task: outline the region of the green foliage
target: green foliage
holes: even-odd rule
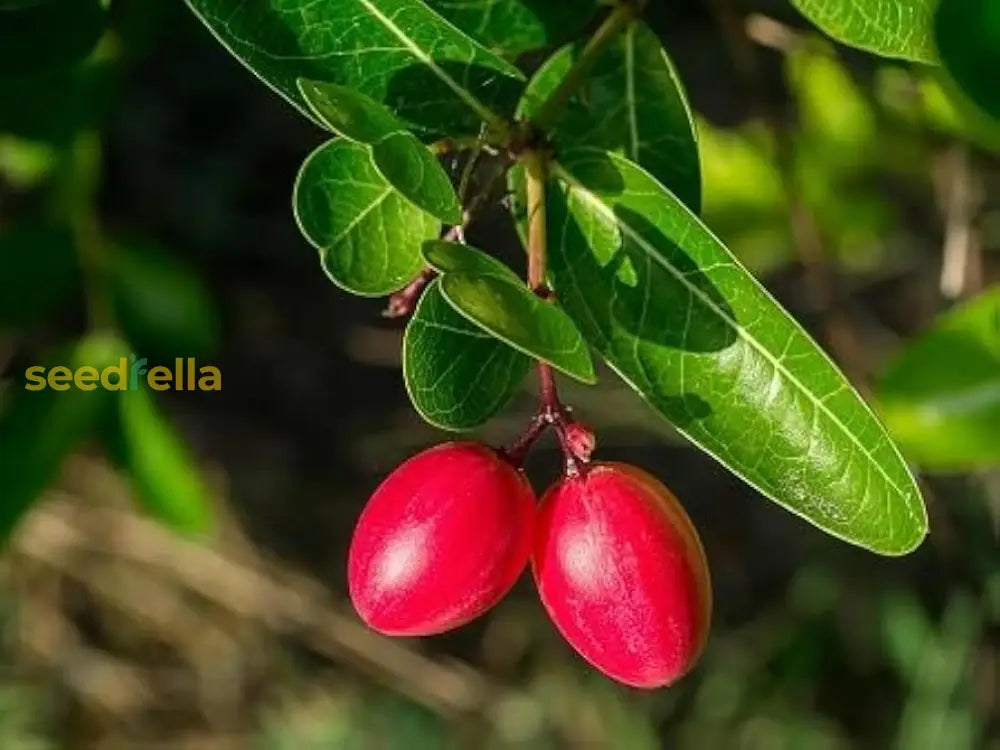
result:
[[[832,37],[846,44],[884,56],[930,63],[936,60],[932,31],[932,17],[937,0],[791,0],[797,9]]]
[[[643,22],[635,22],[605,49],[578,94],[572,99],[554,134],[557,147],[593,146],[624,155],[647,170],[696,213],[701,208],[701,181],[696,134],[692,115],[681,83],[671,61],[656,35]],[[519,110],[523,116],[532,117],[543,102],[559,85],[579,55],[580,47],[569,45],[555,52],[538,70],[526,88]]]
[[[1000,5],[992,0],[941,0],[936,12],[934,22],[934,34],[942,65],[976,106],[996,120],[1000,121],[1000,93],[997,86],[997,72],[1000,68]]]
[[[0,540],[6,540],[14,526],[35,499],[57,475],[64,459],[73,447],[94,428],[111,402],[114,392],[97,387],[92,390],[84,390],[69,386],[65,391],[51,388],[35,391],[24,390],[24,382],[18,384],[18,391],[0,417]],[[101,335],[94,335],[83,339],[69,351],[53,358],[49,366],[61,365],[73,371],[84,366],[93,367],[99,374],[107,365],[116,364],[127,348],[119,340]]]
[[[587,346],[575,325],[559,306],[550,304],[532,292],[505,266],[481,252],[457,243],[431,242],[424,245],[424,252],[429,264],[445,273],[439,284],[442,295],[461,314],[484,330],[523,353],[549,363],[561,371],[586,383],[597,382]]]
[[[367,147],[338,139],[321,146],[303,164],[296,182],[293,199],[296,218],[303,233],[320,252],[322,265],[331,280],[346,290],[357,294],[379,296],[401,289],[422,266],[421,246],[424,241],[438,235],[440,222],[411,203],[382,177],[372,162]]]
[[[201,279],[189,268],[162,249],[147,241],[129,240],[108,248],[105,264],[105,282],[114,316],[126,338],[136,350],[147,356],[164,358],[201,356],[210,353],[217,345],[220,327],[219,314],[209,293]]]
[[[942,316],[931,329],[907,345],[885,371],[878,385],[877,393],[886,422],[909,456],[928,469],[940,471],[953,471],[1000,465],[1000,287],[996,287]]]
[[[926,519],[917,486],[883,429],[845,378],[791,317],[787,315],[687,208],[646,173],[621,156],[583,149],[560,154],[559,185],[550,192],[550,234],[551,272],[558,297],[590,342],[628,383],[693,441],[777,502],[836,536],[884,554],[901,554],[917,546],[926,532]]]
[[[188,4],[221,42],[255,74],[305,114],[310,112],[295,83],[301,78],[325,81],[353,88],[376,101],[393,107],[398,115],[422,137],[459,133],[477,135],[482,117],[492,109],[509,112],[517,98],[518,70],[442,19],[419,0],[336,0],[320,4],[307,0],[292,0],[277,7],[267,0],[188,0]]]
[[[443,298],[437,280],[426,289],[406,330],[403,348],[403,369],[406,388],[417,411],[430,423],[448,430],[468,430],[479,426],[503,408],[519,390],[530,365],[529,358],[487,333],[460,314]]]
[[[428,0],[427,4],[462,30],[499,54],[509,57],[570,39],[581,32],[598,7],[597,0],[575,0],[571,3],[552,2],[548,0]]]
[[[150,392],[143,387],[115,394],[121,444],[121,458],[136,491],[136,497],[150,514],[175,530],[189,534],[202,534],[209,528],[211,521],[211,506],[209,494],[187,447],[169,422],[159,411]]]
[[[458,224],[462,219],[462,210],[448,177],[437,160],[401,122],[385,107],[350,89],[332,84],[300,80],[299,87],[303,97],[319,120],[343,137],[371,147],[371,157],[376,167],[387,183],[419,208],[447,223]]]

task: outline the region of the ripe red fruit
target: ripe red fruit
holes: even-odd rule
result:
[[[348,578],[351,600],[362,619],[373,629],[389,635],[428,635],[443,632],[468,622],[491,607],[508,592],[525,567],[530,553],[535,500],[533,490],[524,475],[489,447],[473,443],[446,443],[419,453],[395,469],[376,490],[361,514],[349,550]]]
[[[633,687],[652,688],[671,684],[688,671],[701,652],[709,629],[711,606],[710,579],[705,555],[693,525],[674,495],[654,477],[632,466],[614,463],[594,463],[580,476],[565,477],[545,493],[536,520],[532,567],[543,604],[562,635],[591,664],[609,676]]]

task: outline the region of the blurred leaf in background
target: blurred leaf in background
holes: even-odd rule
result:
[[[79,273],[72,231],[67,227],[51,222],[23,220],[0,231],[0,330],[9,327],[30,327],[57,312],[78,294]]]
[[[51,387],[36,391],[25,390],[23,382],[16,385],[16,392],[0,416],[0,541],[5,540],[16,523],[48,484],[56,478],[64,459],[79,440],[85,437],[97,426],[115,393],[94,384],[90,391],[74,387],[64,377],[61,391]],[[90,367],[95,377],[108,366],[116,363],[126,351],[126,345],[114,338],[99,333],[84,338],[67,352],[53,357],[47,367],[63,367],[67,376],[83,367]]]
[[[1000,287],[995,287],[959,307],[942,315],[928,331],[905,346],[883,374],[876,389],[885,420],[906,453],[926,469],[955,471],[1000,465]]]

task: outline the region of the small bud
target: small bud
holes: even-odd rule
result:
[[[565,427],[563,432],[566,450],[581,463],[588,463],[596,447],[596,437],[592,430],[577,422],[572,422]]]

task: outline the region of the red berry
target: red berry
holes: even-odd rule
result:
[[[472,620],[498,602],[513,585],[525,567],[530,553],[535,500],[533,491],[525,476],[491,449],[475,443],[446,443],[417,454],[393,471],[376,490],[358,520],[349,552],[348,573],[350,597],[361,618],[373,629],[389,635],[428,635],[443,632]]]
[[[543,604],[562,635],[591,664],[609,676],[631,686],[649,688],[670,685],[690,669],[705,644],[710,622],[711,592],[707,562],[694,526],[673,494],[655,478],[635,467],[614,463],[594,463],[582,475],[561,479],[544,494],[536,520],[532,567]]]

